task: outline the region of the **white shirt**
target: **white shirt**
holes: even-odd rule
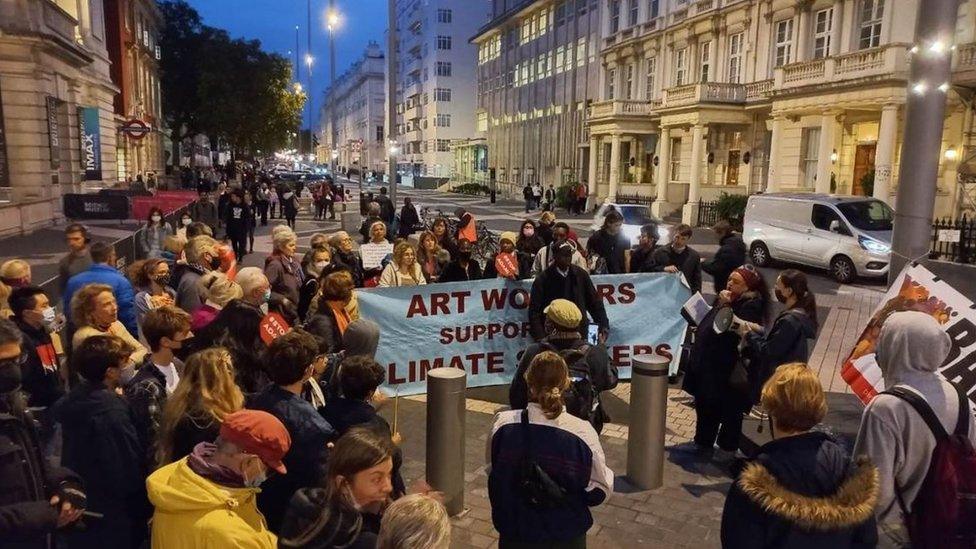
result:
[[[167,395],[172,394],[179,382],[179,375],[174,364],[172,362],[168,365],[164,366],[154,363],[155,366],[163,373],[166,380],[166,389]]]

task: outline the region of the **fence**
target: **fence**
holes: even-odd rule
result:
[[[697,222],[696,226],[701,227],[712,227],[718,220],[717,202],[702,201],[699,206]]]
[[[932,225],[931,247],[929,257],[933,259],[937,259],[964,264],[976,263],[976,218],[970,219],[965,215],[960,219],[953,219],[945,217],[940,220],[935,220]]]
[[[617,194],[616,197],[616,202],[622,204],[637,204],[650,206],[654,200],[654,197],[634,194],[635,195]]]

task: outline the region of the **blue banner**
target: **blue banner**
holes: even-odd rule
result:
[[[518,281],[492,279],[479,281],[394,288],[380,288],[359,291],[360,316],[376,321],[380,327],[381,339],[376,359],[387,368],[386,392],[398,387],[401,395],[426,393],[426,371],[441,366],[463,368],[468,372],[468,387],[509,384],[516,369],[520,355],[533,341],[529,333],[528,308],[532,280]],[[622,379],[629,379],[631,359],[635,354],[652,353],[677,358],[687,324],[681,314],[681,308],[691,295],[676,274],[638,274],[593,276],[593,281],[603,299],[610,325],[608,351]],[[677,359],[671,364],[672,374],[677,370]]]
[[[84,180],[102,180],[102,172],[99,111],[98,107],[78,107],[81,145],[81,161],[84,172]]]

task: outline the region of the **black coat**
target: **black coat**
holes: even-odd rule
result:
[[[43,549],[52,547],[50,536],[57,528],[58,508],[50,505],[49,500],[62,483],[69,484],[76,488],[81,488],[81,479],[67,468],[51,467],[42,455],[32,417],[20,412],[12,412],[5,404],[0,407],[0,539],[4,548]]]
[[[734,390],[730,384],[730,376],[739,357],[738,345],[740,341],[740,336],[731,330],[717,335],[713,328],[714,318],[721,307],[715,306],[704,318],[696,331],[695,342],[692,348],[683,386],[685,391],[695,396],[697,403],[721,410],[736,411],[747,411],[751,404],[748,395]],[[748,293],[731,303],[733,313],[738,317],[749,322],[763,323],[763,305],[761,296],[753,293]]]
[[[859,462],[852,468],[845,451],[826,434],[817,431],[771,441],[760,448],[757,458],[745,467],[730,489],[725,501],[721,526],[721,543],[725,549],[777,548],[792,549],[828,549],[873,548],[879,543],[873,509],[877,502],[878,480],[876,467],[865,461]]]
[[[383,437],[387,437],[393,434],[392,429],[387,420],[378,414],[373,406],[365,401],[340,397],[328,400],[319,410],[324,419],[336,430],[340,437],[353,427],[365,427]],[[405,485],[400,471],[403,461],[401,449],[396,447],[393,457],[393,466],[392,481],[395,498],[405,493]]]
[[[354,251],[347,253],[337,250],[335,250],[332,261],[337,266],[346,269],[351,273],[355,287],[360,288],[363,286],[364,276],[361,259],[358,253]]]
[[[595,287],[588,273],[575,265],[570,265],[568,274],[565,278],[559,273],[554,262],[534,279],[531,289],[529,312],[530,331],[534,339],[538,341],[546,337],[544,309],[555,299],[562,298],[574,302],[583,314],[579,330],[584,340],[588,334],[587,312],[602,330],[609,330],[609,322],[602,299],[598,295]]]
[[[809,357],[809,340],[816,337],[817,324],[801,309],[790,309],[782,312],[777,316],[770,329],[764,332],[752,332],[747,337],[747,351],[753,358],[753,366],[750,371],[753,399],[758,402],[759,390],[779,365],[795,362],[806,362]]]
[[[70,538],[70,547],[111,547],[126,548],[136,546],[147,536],[146,523],[151,511],[146,492],[145,448],[141,444],[129,407],[125,400],[103,385],[82,381],[56,405],[55,417],[62,424],[63,442],[62,463],[81,476],[85,484],[89,510],[105,514],[104,518],[90,523],[87,531],[73,533]]]
[[[305,330],[315,337],[319,344],[319,348],[320,352],[338,353],[342,350],[342,336],[335,318],[335,315],[331,307],[325,306],[321,306],[317,309],[316,313],[308,318],[304,326]]]
[[[481,268],[477,261],[471,259],[468,263],[467,269],[461,266],[459,261],[452,261],[447,264],[443,270],[438,280],[440,282],[450,282],[478,280],[484,276]]]
[[[658,269],[654,261],[654,253],[657,249],[657,246],[647,249],[637,246],[632,249],[631,256],[630,272],[634,273],[643,272],[658,272],[662,269]]]
[[[587,241],[587,257],[594,253],[606,261],[606,274],[618,274],[625,273],[625,263],[626,253],[630,248],[630,242],[621,232],[616,235],[612,235],[601,228],[593,234]]]
[[[571,339],[551,339],[547,337],[541,342],[532,344],[527,347],[519,362],[509,390],[509,402],[512,409],[525,409],[529,400],[528,388],[524,375],[535,356],[544,351],[551,350],[557,352],[570,349],[580,349],[588,343],[583,338]],[[590,345],[581,361],[576,363],[576,366],[582,366],[584,362],[588,371],[586,372],[594,388],[598,392],[608,390],[614,387],[618,379],[616,368],[611,365],[607,348],[603,345]],[[574,364],[568,364],[572,373]]]
[[[735,269],[745,264],[746,254],[746,246],[740,235],[736,233],[731,233],[720,239],[720,246],[713,258],[701,261],[701,270],[713,276],[716,293],[726,288],[728,278]]]
[[[33,408],[50,406],[63,396],[65,391],[58,369],[58,365],[52,344],[51,337],[43,328],[37,329],[16,317],[11,318],[22,333],[23,339],[21,347],[26,357],[26,362],[21,366],[22,376],[22,387],[28,396],[28,405]]]
[[[415,206],[411,205],[409,207],[406,205],[401,208],[398,233],[401,236],[406,236],[414,233],[416,228],[420,223],[420,218]]]
[[[671,245],[665,245],[657,248],[652,256],[654,263],[654,268],[656,272],[663,272],[665,267],[670,266],[676,266],[684,275],[693,293],[701,290],[701,272],[700,257],[698,253],[688,245],[680,253],[674,250]]]
[[[328,489],[315,487],[299,489],[289,503],[285,518],[278,534],[282,541],[287,541],[290,546],[299,546],[298,540],[302,540],[300,546],[309,549],[331,549],[337,547],[349,549],[375,549],[380,525],[380,517],[366,512],[359,512],[347,505],[340,504],[338,495],[331,496]]]
[[[173,436],[173,442],[172,457],[174,461],[181,459],[191,453],[198,443],[205,442],[212,443],[218,438],[221,424],[213,415],[190,411],[182,417],[174,429]]]

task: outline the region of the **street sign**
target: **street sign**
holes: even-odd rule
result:
[[[138,119],[133,119],[128,121],[121,127],[121,131],[131,138],[138,140],[142,139],[152,131],[149,125],[143,121]]]
[[[961,236],[961,230],[943,229],[938,230],[938,241],[941,242],[957,243],[960,242]]]

